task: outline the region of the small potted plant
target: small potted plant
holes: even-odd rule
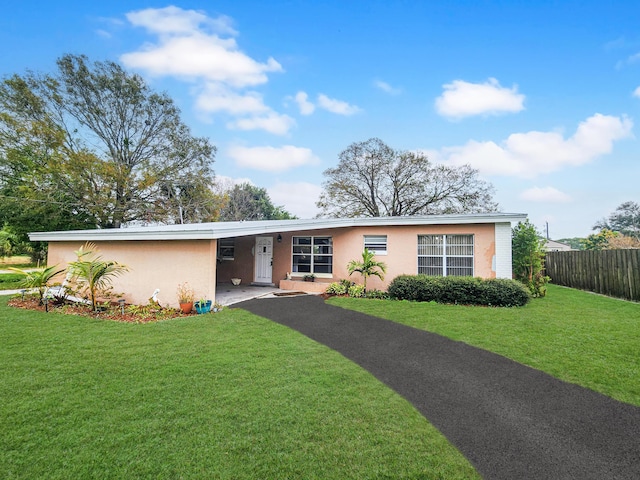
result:
[[[215,302],[212,307],[214,312],[217,312],[222,311],[223,307],[223,305],[217,302]]]
[[[181,311],[186,314],[190,313],[193,308],[194,296],[194,292],[187,282],[179,284],[177,290],[178,301],[179,301]]]
[[[211,300],[199,299],[195,304],[196,311],[198,314],[202,314],[210,312],[211,308],[212,302]]]
[[[306,282],[314,282],[315,280],[315,275],[313,274],[306,274],[308,275],[304,275],[303,280]]]

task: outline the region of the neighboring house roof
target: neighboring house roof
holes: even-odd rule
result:
[[[571,246],[570,245],[555,241],[551,240],[546,240],[544,247],[547,251],[566,251],[573,250]]]
[[[214,239],[297,231],[355,227],[377,227],[407,225],[479,224],[518,222],[526,220],[526,214],[510,213],[447,215],[351,218],[331,219],[281,220],[201,223],[106,229],[42,232],[33,232],[28,235],[32,241],[93,241],[126,240],[193,240]]]

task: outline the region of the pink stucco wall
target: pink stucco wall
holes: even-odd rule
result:
[[[114,292],[123,293],[128,303],[146,304],[156,288],[160,288],[159,300],[162,305],[179,306],[176,292],[178,284],[188,282],[195,292],[196,300],[202,298],[215,299],[216,272],[215,265],[217,240],[186,240],[184,241],[124,241],[94,242],[98,248],[98,253],[106,260],[113,260],[128,266],[130,271],[114,279]],[[63,266],[76,259],[74,252],[83,244],[74,242],[49,242],[48,264]]]
[[[236,237],[234,260],[217,261],[217,240],[117,241],[95,242],[103,258],[126,264],[131,270],[114,281],[114,292],[123,292],[128,303],[146,304],[155,289],[160,288],[159,299],[163,305],[177,306],[176,290],[179,283],[188,282],[195,290],[196,298],[215,299],[216,282],[227,283],[234,277],[241,278],[244,285],[254,281],[254,256],[255,236]],[[358,227],[281,233],[282,240],[277,242],[278,234],[264,235],[273,237],[273,259],[272,276],[273,282],[277,287],[292,269],[292,236],[331,236],[333,240],[333,275],[324,277],[318,276],[316,283],[327,283],[349,278],[358,283],[363,281],[358,273],[349,277],[347,265],[350,260],[359,259],[364,246],[364,235],[387,235],[388,254],[376,257],[388,266],[384,281],[372,276],[368,281],[368,288],[386,289],[390,281],[400,274],[417,274],[417,237],[421,234],[474,234],[474,274],[479,277],[495,278],[495,273],[492,269],[492,261],[496,252],[494,224],[463,224],[457,225]],[[69,242],[49,242],[48,264],[64,266],[75,259],[74,253],[83,243]],[[302,274],[292,274],[292,280],[302,280]]]
[[[333,274],[331,278],[317,278],[316,282],[330,282],[349,278],[357,283],[361,283],[361,276],[355,272],[350,278],[346,267],[350,260],[359,259],[364,246],[364,235],[387,235],[387,255],[380,255],[375,258],[387,265],[387,272],[383,282],[377,277],[370,277],[367,284],[368,288],[386,289],[390,281],[400,274],[417,274],[417,236],[423,234],[474,234],[474,270],[475,276],[486,278],[495,278],[495,273],[492,269],[492,261],[495,254],[495,231],[494,224],[471,224],[467,225],[398,226],[345,228],[281,234],[283,238],[277,256],[274,247],[274,261],[273,274],[274,282],[285,278],[286,273],[291,271],[291,236],[332,236],[334,249],[333,266]]]

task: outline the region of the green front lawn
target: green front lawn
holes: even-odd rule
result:
[[[329,300],[332,304],[389,319],[414,327],[437,333],[505,356],[548,373],[563,380],[590,388],[622,401],[640,406],[640,304],[605,297],[582,291],[549,285],[547,298],[533,299],[526,307],[512,308],[492,308],[360,299],[336,297]]]
[[[139,325],[7,308],[5,298],[0,300],[0,471],[2,478],[46,479],[88,478],[327,479],[404,478],[445,479],[479,478],[469,463],[411,405],[367,373],[338,354],[289,329],[241,310],[227,309],[220,313]]]
[[[5,274],[0,273],[0,290],[13,290],[22,288],[20,284],[23,279],[24,279],[24,275],[17,273],[3,273]]]
[[[334,352],[289,329],[241,310],[227,309],[220,313],[139,325],[12,309],[0,298],[0,468],[3,478],[316,478],[320,479],[375,478],[479,478],[471,466],[411,405],[361,369]],[[331,298],[331,303],[391,319],[487,349],[635,405],[640,405],[640,305],[551,285],[547,298],[534,300],[524,308],[503,309],[342,298]]]

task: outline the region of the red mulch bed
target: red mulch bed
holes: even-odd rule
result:
[[[175,318],[188,317],[195,315],[197,313],[184,314],[180,310],[171,308],[165,308],[151,305],[139,307],[129,305],[125,307],[124,315],[120,306],[117,302],[111,302],[105,311],[93,312],[89,306],[69,302],[59,306],[48,304],[48,312],[82,316],[95,319],[117,321],[131,323],[148,323]],[[45,312],[45,306],[40,304],[38,299],[34,297],[25,297],[24,300],[19,296],[8,301],[8,305],[12,307]]]

